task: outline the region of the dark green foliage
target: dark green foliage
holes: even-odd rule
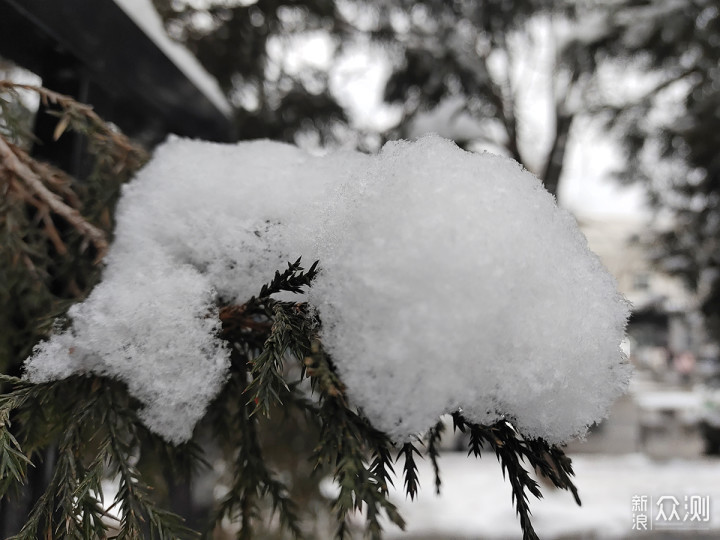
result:
[[[0,396],[0,439],[0,497],[5,496],[13,483],[25,483],[26,469],[31,462],[22,451],[18,442],[10,429],[11,425],[10,416],[11,411],[20,407],[28,398],[33,387],[27,384],[22,390],[18,389],[11,395]],[[1,382],[20,382],[15,378],[0,374]]]
[[[270,283],[263,286],[259,294],[259,298],[267,298],[273,294],[283,291],[292,292],[298,294],[303,292],[303,288],[309,286],[317,273],[318,260],[305,273],[301,266],[301,259],[299,259],[292,264],[288,263],[288,269],[281,274],[278,270]],[[251,304],[255,299],[250,299]]]
[[[524,460],[537,471],[547,477],[556,487],[571,491],[578,505],[581,504],[578,493],[570,477],[574,474],[570,460],[559,447],[547,443],[541,439],[527,440],[520,436],[509,421],[502,420],[490,426],[485,426],[468,423],[459,412],[453,414],[455,428],[470,435],[468,453],[480,458],[483,449],[487,446],[494,451],[503,471],[503,475],[508,479],[512,488],[512,496],[523,532],[523,540],[532,540],[538,538],[532,526],[526,490],[539,499],[542,495],[538,483],[530,477],[522,464]]]
[[[315,263],[306,273],[298,260],[261,289],[261,293],[241,306],[222,307],[223,337],[233,344],[230,378],[220,395],[213,402],[199,431],[206,449],[216,447],[222,449],[231,468],[228,492],[219,503],[213,521],[216,526],[226,518],[239,525],[237,538],[251,539],[271,514],[277,514],[281,526],[295,537],[303,537],[302,515],[290,495],[290,490],[265,457],[262,428],[271,412],[296,408],[318,438],[311,458],[318,477],[330,473],[339,491],[331,506],[338,522],[337,538],[350,538],[352,528],[349,518],[355,511],[365,511],[367,537],[381,539],[384,517],[401,528],[405,523],[388,496],[394,473],[394,454],[403,459],[403,480],[406,494],[413,499],[419,490],[416,459],[422,455],[415,443],[397,445],[374,427],[348,401],[344,387],[318,337],[319,325],[304,303],[275,300],[271,295],[283,291],[299,292],[311,283],[318,267]],[[128,395],[124,385],[96,376],[76,376],[60,381],[36,385],[8,376],[2,377],[14,388],[0,397],[0,464],[3,491],[24,480],[26,468],[49,445],[58,445],[57,462],[49,486],[32,511],[17,539],[28,539],[46,535],[67,538],[114,537],[121,538],[190,538],[195,534],[183,524],[182,518],[161,508],[142,463],[164,461],[185,477],[193,467],[202,465],[203,451],[194,441],[176,448],[148,431],[137,418],[138,404]],[[510,483],[525,538],[534,538],[526,490],[540,498],[540,490],[520,463],[525,460],[558,486],[577,494],[570,478],[573,469],[563,451],[540,440],[524,440],[506,420],[487,427],[468,423],[459,412],[454,415],[455,427],[470,434],[470,451],[479,457],[485,444],[494,450]],[[427,436],[428,455],[436,468],[442,427],[438,423]],[[114,502],[103,501],[101,481],[113,477],[119,487]],[[20,427],[17,441],[9,432],[10,420]],[[108,517],[109,508],[120,514],[119,522]]]
[[[23,528],[13,539],[35,539],[41,537],[86,539],[104,537],[112,531],[116,538],[189,538],[196,535],[182,524],[182,518],[159,508],[150,494],[152,488],[145,483],[131,457],[138,453],[142,441],[158,439],[139,422],[136,414],[137,406],[119,383],[94,377],[74,377],[51,383],[33,385],[21,380],[5,376],[4,380],[13,384],[13,391],[3,396],[0,402],[0,413],[7,417],[12,412],[20,429],[20,444],[27,456],[33,456],[50,443],[58,445],[57,459],[52,478],[46,490],[29,515]],[[101,482],[104,478],[117,478],[119,489],[115,501],[104,505]],[[107,516],[110,509],[118,509],[123,516],[119,523]],[[5,469],[13,458],[4,450],[0,458]],[[2,436],[9,432],[6,424],[2,428]],[[37,415],[37,407],[42,410],[42,418]]]
[[[84,296],[96,282],[100,271],[96,261],[107,246],[107,237],[112,227],[112,212],[121,186],[147,159],[146,153],[97,117],[90,107],[43,88],[16,85],[0,80],[0,127],[3,148],[12,153],[20,167],[24,166],[49,192],[39,194],[4,156],[0,170],[0,299],[0,328],[0,373],[17,373],[21,362],[38,340],[46,335],[55,317],[65,312],[71,303]],[[21,102],[18,96],[20,90],[33,92],[39,95],[42,102],[56,106],[60,117],[56,138],[71,130],[84,135],[89,155],[93,161],[90,177],[79,181],[48,165],[34,161],[23,148],[32,142],[20,128],[16,114]],[[51,197],[57,197],[68,212],[59,213]]]
[[[256,408],[251,401],[245,403],[248,387],[248,360],[235,351],[232,357],[233,371],[229,383],[217,404],[225,403],[224,414],[228,415],[224,427],[222,444],[229,450],[235,449],[237,453],[234,465],[232,487],[220,504],[214,522],[218,522],[225,517],[234,519],[239,517],[241,526],[238,538],[251,538],[253,534],[253,522],[261,517],[261,503],[266,498],[270,500],[273,511],[278,511],[282,524],[296,536],[300,536],[301,532],[295,504],[289,499],[285,485],[269,470],[263,456],[258,434],[258,418],[252,414]],[[264,384],[260,390],[266,389]]]
[[[417,465],[415,462],[414,454],[420,455],[420,453],[412,443],[405,443],[401,448],[398,454],[398,461],[401,456],[404,460],[404,484],[407,495],[413,500],[417,494],[419,486],[419,480],[417,474]]]
[[[308,364],[308,372],[321,396],[319,414],[321,422],[320,438],[313,456],[318,471],[330,469],[340,491],[333,502],[333,509],[340,524],[336,538],[349,538],[350,530],[347,519],[354,510],[365,510],[367,518],[367,533],[372,538],[380,538],[382,528],[380,522],[382,510],[398,526],[403,527],[404,523],[394,504],[387,499],[388,486],[391,482],[392,467],[391,450],[392,445],[387,436],[376,430],[360,415],[348,407],[342,384],[332,370],[329,361],[317,345]]]
[[[441,442],[442,436],[445,430],[445,424],[440,420],[430,431],[428,436],[427,453],[432,463],[435,479],[435,491],[438,496],[440,493],[442,483],[440,477],[438,460],[439,456],[439,446]]]

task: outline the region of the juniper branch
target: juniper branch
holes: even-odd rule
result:
[[[3,162],[3,166],[20,179],[54,212],[64,218],[76,229],[94,244],[98,252],[98,258],[102,258],[108,247],[107,237],[103,231],[86,221],[77,210],[69,206],[57,195],[45,186],[41,179],[19,159],[15,152],[22,152],[18,149],[13,150],[1,135],[0,138],[0,157]]]
[[[29,540],[47,534],[81,539],[86,528],[96,525],[95,534],[99,537],[104,537],[105,526],[102,520],[104,512],[98,498],[101,491],[99,481],[94,483],[93,478],[99,478],[102,470],[102,461],[96,461],[89,473],[82,462],[83,446],[92,436],[88,424],[93,415],[97,396],[90,396],[88,400],[76,399],[69,402],[63,416],[71,420],[64,425],[63,435],[58,443],[58,455],[52,478],[46,490],[34,507],[21,531],[13,538],[17,540]]]
[[[64,380],[36,385],[17,380],[18,388],[0,397],[0,411],[16,409],[20,420],[27,419],[26,409],[32,409],[41,404],[52,411],[47,417],[35,416],[34,421],[45,426],[52,433],[61,433],[57,442],[58,456],[50,483],[32,510],[20,532],[13,539],[28,540],[40,537],[101,538],[106,536],[107,526],[104,520],[109,516],[103,504],[101,480],[109,473],[118,476],[120,489],[113,506],[119,507],[122,515],[117,538],[136,539],[143,538],[146,531],[154,538],[163,539],[189,538],[197,535],[184,525],[181,518],[160,508],[150,496],[150,490],[135,466],[130,463],[138,436],[137,415],[122,385],[98,378],[84,377],[73,377]],[[24,444],[36,445],[38,441],[32,441],[35,430],[24,430]],[[7,425],[0,427],[6,431]]]
[[[576,503],[580,506],[581,502],[578,491],[571,478],[574,474],[571,460],[560,448],[555,445],[551,445],[542,439],[526,440],[526,451],[524,451],[524,455],[528,462],[537,470],[551,481],[556,487],[567,490],[571,492]]]
[[[115,538],[125,540],[144,538],[147,530],[152,538],[162,540],[169,539],[196,538],[199,534],[187,527],[181,517],[158,506],[151,496],[152,489],[145,481],[136,466],[131,463],[132,456],[137,454],[136,444],[139,439],[137,415],[125,407],[117,406],[114,400],[107,403],[104,413],[107,424],[106,439],[107,459],[109,471],[118,479],[118,491],[112,506],[119,507],[121,515],[120,531]]]
[[[349,408],[344,393],[344,387],[331,367],[329,359],[321,350],[319,343],[314,341],[309,355],[306,359],[307,373],[320,395],[320,407],[321,427],[320,440],[313,456],[317,469],[329,464],[333,469],[333,476],[339,487],[340,491],[333,504],[336,516],[340,524],[336,537],[345,538],[349,533],[347,519],[350,512],[366,509],[367,519],[367,534],[374,539],[380,539],[382,530],[380,516],[382,510],[393,523],[404,529],[405,524],[396,507],[387,497],[387,486],[391,481],[392,463],[390,451],[392,443],[386,435],[372,427],[367,420]],[[367,466],[366,459],[368,453],[374,457],[373,462]]]
[[[399,460],[401,456],[404,458],[404,482],[406,494],[413,500],[417,494],[419,486],[419,480],[417,474],[418,467],[415,461],[414,454],[421,455],[417,448],[411,443],[405,443],[399,451],[397,459]]]
[[[237,538],[244,539],[252,538],[253,522],[260,517],[259,501],[266,497],[270,499],[273,511],[277,511],[281,524],[297,538],[302,536],[296,506],[288,495],[288,489],[268,468],[264,459],[257,429],[258,415],[254,414],[255,410],[252,403],[240,402],[236,408],[224,407],[231,416],[231,429],[223,435],[229,447],[238,451],[234,461],[233,482],[229,492],[220,504],[214,519],[215,524],[225,517],[232,518],[239,514],[241,525]],[[247,360],[236,349],[231,356],[233,372],[225,392],[219,401],[223,404],[228,396],[241,396],[247,393]]]
[[[282,303],[271,302],[270,309],[273,315],[273,320],[270,334],[265,343],[262,352],[250,362],[252,382],[245,391],[250,401],[255,403],[253,414],[259,412],[268,415],[272,405],[283,405],[283,395],[289,394],[290,390],[283,376],[284,362],[288,355],[289,343],[292,333],[298,329],[293,327],[294,322],[292,318],[287,316]]]
[[[255,522],[261,517],[261,501],[268,500],[285,528],[298,538],[301,534],[297,510],[285,487],[267,466],[256,426],[275,404],[293,405],[316,416],[320,425],[319,442],[313,453],[316,470],[329,466],[340,491],[332,506],[339,523],[337,538],[346,538],[350,533],[348,516],[354,511],[366,511],[366,534],[375,540],[381,538],[383,513],[402,529],[405,523],[388,497],[393,471],[393,451],[404,458],[404,486],[411,499],[419,492],[415,456],[421,454],[413,444],[405,444],[398,450],[386,434],[374,428],[364,416],[349,405],[343,384],[317,338],[317,322],[309,319],[307,305],[269,299],[270,292],[308,285],[317,265],[304,274],[298,260],[263,289],[264,295],[234,309],[223,321],[224,335],[234,341],[230,380],[212,408],[224,423],[219,433],[230,449],[236,450],[232,486],[226,498],[221,502],[216,519],[239,516],[241,524],[239,538],[251,538]],[[13,409],[24,422],[39,405],[50,402],[52,414],[46,421],[60,427],[60,445],[61,455],[51,487],[43,496],[19,538],[31,538],[35,535],[61,533],[55,514],[63,515],[65,531],[79,538],[91,531],[102,534],[104,513],[99,482],[105,465],[119,478],[119,491],[114,503],[121,513],[119,538],[139,538],[146,533],[158,538],[178,538],[193,535],[178,516],[158,508],[150,495],[150,488],[130,459],[137,451],[140,426],[135,411],[109,382],[89,383],[84,378],[67,404],[60,407],[63,383],[53,383],[42,388],[11,378],[0,378],[16,386],[13,392],[0,397],[0,470],[7,470],[15,482],[22,480],[20,456],[26,440],[4,439]],[[572,465],[561,449],[540,440],[524,440],[505,419],[487,427],[469,422],[459,412],[453,415],[454,428],[470,433],[469,453],[479,457],[484,447],[492,448],[512,489],[512,496],[525,540],[537,538],[531,523],[527,492],[540,497],[540,489],[522,465],[523,459],[579,499],[571,479]],[[317,396],[314,402],[300,392],[298,382],[286,382],[285,361],[295,357]],[[435,475],[435,487],[439,490],[438,446],[443,427],[440,422],[428,432],[427,447]],[[97,441],[90,464],[82,458],[87,440]],[[37,446],[38,435],[27,431],[26,441]],[[253,343],[264,343],[262,350],[253,349]],[[99,393],[95,383],[107,390]]]
[[[428,435],[427,452],[430,459],[433,469],[436,495],[440,495],[441,489],[441,481],[438,462],[439,454],[439,447],[445,428],[444,422],[440,421],[430,430]]]
[[[484,444],[488,444],[494,451],[503,471],[503,475],[511,484],[513,501],[519,518],[524,540],[533,540],[538,538],[531,523],[531,514],[528,503],[527,490],[537,498],[541,498],[542,494],[536,481],[532,479],[522,465],[521,460],[527,460],[529,464],[548,476],[556,486],[571,491],[577,503],[581,504],[576,488],[569,477],[573,474],[570,460],[559,447],[549,444],[541,439],[523,439],[508,420],[501,420],[490,426],[485,426],[468,422],[459,411],[453,414],[454,428],[464,432],[470,431],[469,452],[479,458]]]
[[[303,292],[303,287],[310,286],[318,271],[318,265],[319,261],[315,261],[306,272],[301,265],[301,258],[299,258],[293,263],[288,263],[288,268],[283,272],[276,271],[274,278],[271,282],[263,286],[257,298],[262,299],[267,298],[274,294],[284,291],[298,294]]]
[[[10,383],[15,386],[14,390],[6,394],[0,395],[0,497],[5,496],[9,489],[25,482],[27,467],[32,465],[32,461],[23,451],[20,444],[11,431],[11,413],[22,406],[30,399],[37,395],[38,391],[37,387],[15,377],[0,374],[0,382]]]

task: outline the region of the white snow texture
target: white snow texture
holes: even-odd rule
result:
[[[149,428],[175,444],[186,440],[227,377],[229,349],[218,337],[217,301],[244,303],[287,262],[302,256],[307,265],[319,258],[322,271],[306,296],[322,320],[321,340],[333,358],[351,400],[375,426],[402,443],[434,426],[441,414],[459,410],[471,421],[486,423],[505,417],[512,420],[522,434],[556,443],[584,433],[589,425],[604,418],[612,401],[625,390],[631,370],[620,349],[629,310],[613,279],[589,248],[573,217],[559,208],[538,180],[514,161],[496,155],[467,153],[441,137],[429,136],[414,142],[389,142],[376,157],[348,151],[315,158],[290,145],[263,141],[225,145],[173,138],[157,149],[153,159],[124,190],[117,212],[116,235],[101,283],[86,300],[69,310],[69,326],[38,346],[26,363],[26,376],[37,383],[89,371],[123,380],[144,406],[141,417]]]

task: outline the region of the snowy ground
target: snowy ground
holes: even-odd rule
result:
[[[536,531],[542,539],[571,538],[637,538],[686,536],[712,538],[720,535],[720,461],[707,459],[655,461],[640,454],[618,456],[586,455],[573,457],[576,479],[583,505],[578,508],[568,492],[543,487],[544,499],[530,501]],[[445,453],[440,461],[443,485],[440,497],[434,494],[432,471],[428,461],[420,465],[421,491],[413,503],[402,494],[402,481],[395,482],[398,488],[393,497],[407,521],[407,529],[404,533],[388,526],[387,538],[440,539],[492,539],[521,538],[520,528],[511,503],[510,487],[503,479],[499,465],[491,453],[479,460],[465,457],[464,453]],[[653,501],[653,508],[648,504],[648,518],[655,516],[659,510],[655,503],[661,496],[674,496],[681,504],[677,511],[682,519],[685,495],[710,496],[710,520],[701,524],[706,530],[701,532],[697,520],[691,525],[687,522],[680,524],[676,530],[669,531],[667,522],[656,523],[652,533],[633,531],[633,496],[646,496]]]
[[[720,538],[720,460],[701,457],[703,444],[696,427],[686,421],[699,410],[702,394],[701,388],[685,388],[652,379],[648,373],[637,371],[633,379],[629,393],[616,402],[607,421],[589,435],[587,441],[574,441],[567,451],[573,460],[582,506],[577,508],[570,493],[543,486],[544,499],[530,501],[535,528],[541,539],[610,538]],[[408,523],[406,533],[388,525],[387,537],[418,540],[512,539],[522,537],[511,499],[510,489],[493,454],[488,452],[482,459],[467,458],[464,452],[445,452],[440,462],[443,485],[440,497],[434,494],[432,470],[428,461],[420,464],[421,489],[415,502],[407,500],[402,490],[402,481],[398,479],[393,497]],[[633,530],[633,500],[634,496],[647,497],[648,530],[659,509],[657,502],[662,496],[673,496],[679,502],[678,515],[682,519],[687,496],[709,497],[709,520],[701,523],[676,522],[676,529],[669,529],[669,522],[654,520],[652,533]],[[662,425],[642,432],[649,413],[664,413]]]

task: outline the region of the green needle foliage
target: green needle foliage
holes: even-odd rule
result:
[[[124,386],[111,380],[94,377],[71,377],[61,381],[35,385],[4,375],[2,380],[13,385],[13,390],[0,398],[0,415],[4,418],[13,417],[21,428],[20,445],[25,453],[18,456],[17,441],[12,441],[0,448],[1,469],[13,473],[3,477],[3,483],[22,483],[25,476],[25,465],[36,462],[40,450],[51,444],[58,445],[57,460],[49,485],[30,513],[21,531],[12,538],[16,540],[43,538],[106,538],[112,528],[115,538],[144,538],[147,534],[153,538],[190,538],[196,535],[183,525],[183,520],[159,507],[150,495],[152,488],[145,482],[133,461],[143,441],[158,438],[147,431],[137,418],[137,406],[128,395]],[[115,500],[106,505],[103,496],[102,481],[114,477],[119,487]],[[10,435],[8,420],[0,430],[0,438],[5,442]],[[121,515],[117,520],[112,511]],[[44,413],[37,415],[39,407]]]
[[[206,534],[227,520],[239,525],[237,538],[251,539],[264,519],[275,513],[281,526],[294,537],[303,537],[302,518],[288,487],[264,457],[261,425],[277,409],[296,408],[316,430],[317,440],[311,458],[318,476],[332,475],[338,491],[331,505],[338,524],[336,538],[351,538],[353,514],[364,511],[367,537],[379,540],[386,519],[402,528],[405,523],[389,497],[396,461],[403,460],[402,477],[406,494],[413,499],[420,489],[417,462],[425,449],[436,471],[436,489],[440,489],[438,450],[443,430],[439,423],[424,440],[397,445],[375,427],[348,401],[345,388],[318,336],[320,325],[306,303],[276,300],[271,295],[281,291],[302,292],[317,273],[317,263],[304,272],[299,259],[262,288],[260,294],[242,305],[222,307],[223,337],[232,343],[231,372],[225,388],[210,407],[202,430],[205,444],[224,449],[231,458],[231,486],[217,507]],[[10,494],[9,488],[23,481],[26,469],[49,443],[58,445],[58,458],[50,485],[33,509],[17,540],[46,536],[68,538],[191,538],[196,534],[184,525],[181,517],[160,508],[150,483],[141,472],[142,460],[172,460],[180,470],[182,459],[200,466],[203,450],[191,443],[177,449],[144,428],[137,415],[138,406],[121,383],[100,377],[83,376],[37,385],[5,375],[13,390],[0,397],[0,465],[3,494]],[[488,448],[494,451],[510,484],[525,539],[537,538],[530,520],[528,493],[541,498],[540,488],[523,466],[524,460],[560,488],[569,489],[580,503],[571,480],[572,465],[561,449],[540,440],[526,440],[505,420],[486,426],[468,423],[459,410],[454,416],[455,428],[469,435],[469,453],[478,457]],[[103,501],[102,480],[114,479],[119,488],[113,501]],[[20,424],[20,437],[16,440],[9,430],[11,421]]]

